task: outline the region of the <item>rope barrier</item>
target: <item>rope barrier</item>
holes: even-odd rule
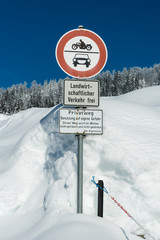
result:
[[[112,196],[110,194],[104,186],[103,188],[98,185],[95,181],[95,176],[92,176],[92,178],[91,182],[95,184],[96,186],[97,187],[101,189],[107,194],[108,194],[108,195],[117,205],[119,207],[125,212],[128,216],[129,217],[143,230],[146,234],[147,235],[153,239],[153,240],[157,240],[147,231],[146,230],[142,225],[138,223],[136,219],[131,215],[130,215],[126,209]]]

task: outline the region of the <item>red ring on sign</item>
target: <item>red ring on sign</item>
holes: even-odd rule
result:
[[[84,29],[78,29],[70,31],[63,35],[57,44],[56,51],[56,58],[58,63],[62,69],[62,70],[68,74],[73,77],[80,78],[88,78],[92,77],[96,75],[101,71],[105,64],[107,60],[107,49],[103,41],[98,35],[91,31]],[[99,49],[99,55],[100,53],[98,64],[97,62],[96,66],[89,70],[85,71],[76,70],[70,67],[67,63],[64,57],[64,48],[67,42],[71,39],[78,36],[84,36],[89,38],[93,40],[97,45]]]

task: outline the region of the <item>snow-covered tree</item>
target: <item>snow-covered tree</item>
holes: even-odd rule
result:
[[[63,81],[61,78],[57,81],[52,78],[49,82],[45,80],[43,85],[39,84],[34,80],[32,83],[30,88],[27,87],[27,83],[14,85],[6,89],[0,88],[0,113],[11,114],[33,107],[51,107],[59,103],[62,103],[63,85]],[[113,70],[112,73],[108,71],[102,73],[93,78],[100,81],[100,96],[116,96],[122,94],[142,88],[150,86],[160,85],[160,64],[155,64],[154,66],[149,68],[145,67],[146,68],[134,67],[129,69],[125,68],[121,71],[123,72]]]

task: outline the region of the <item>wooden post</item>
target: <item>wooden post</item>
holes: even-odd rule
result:
[[[101,188],[98,187],[98,215],[99,217],[103,217],[103,190],[102,190],[104,185],[103,182],[103,180],[99,180],[98,183],[98,184]]]

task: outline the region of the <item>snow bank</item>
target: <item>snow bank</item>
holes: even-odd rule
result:
[[[52,240],[54,237],[54,240],[60,240],[58,239],[65,240],[75,239],[78,240],[91,239],[95,240],[100,239],[102,240],[111,239],[113,240],[122,239],[138,240],[140,238],[131,234],[125,233],[124,229],[120,228],[112,223],[108,221],[104,221],[103,219],[92,217],[91,216],[76,214],[78,215],[72,214],[67,214],[62,217],[58,218],[57,222],[51,227],[35,238],[33,239],[36,240],[44,240],[42,239]]]
[[[117,97],[118,100],[121,100],[130,102],[134,103],[141,104],[148,106],[156,107],[160,107],[160,86],[155,86],[157,87],[152,86],[152,87],[145,88],[134,91]]]
[[[45,136],[39,122],[42,117],[48,113],[51,109],[33,109],[21,112],[12,116],[6,118],[7,121],[2,120],[1,125],[0,138],[0,151],[1,155],[0,162],[0,168],[1,172],[0,179],[0,216],[4,216],[18,212],[25,212],[38,206],[42,206],[42,203],[39,203],[40,195],[42,199],[46,190],[43,171],[45,160],[46,147],[45,140]]]
[[[55,235],[59,240],[66,236],[69,240],[77,235],[76,239],[81,239],[79,233],[90,234],[93,239],[99,234],[101,240],[109,232],[109,239],[136,239],[126,232],[137,234],[145,234],[146,238],[150,239],[147,235],[148,230],[156,240],[160,240],[160,208],[159,204],[160,194],[160,164],[159,160],[160,152],[160,140],[159,136],[160,126],[160,114],[159,110],[160,104],[160,86],[135,91],[118,97],[102,98],[100,107],[103,111],[104,119],[104,134],[100,136],[87,136],[84,140],[84,214],[95,216],[97,207],[97,190],[90,180],[94,175],[97,179],[103,179],[106,187],[109,192],[147,231],[139,228],[106,194],[104,198],[104,220],[97,219],[75,215],[63,215],[67,213],[76,213],[76,204],[77,138],[73,135],[60,135],[58,129],[59,115],[58,110],[61,106],[49,109],[30,109],[11,116],[0,115],[0,220],[0,239],[7,240],[49,239]],[[94,232],[96,225],[100,227],[99,232]],[[107,221],[116,223],[120,228],[113,225]],[[111,227],[106,228],[106,224]]]

